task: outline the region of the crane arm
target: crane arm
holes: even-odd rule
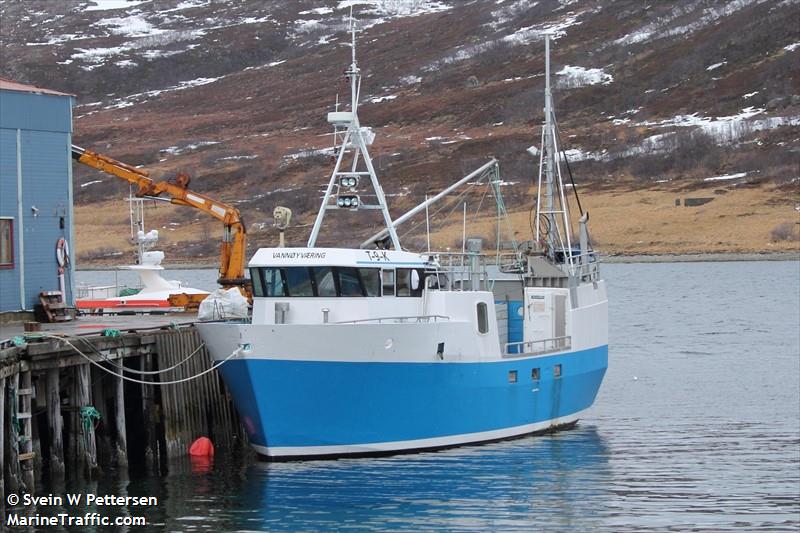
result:
[[[72,150],[72,158],[78,162],[106,173],[119,177],[138,187],[137,197],[157,197],[163,194],[169,196],[169,201],[174,204],[194,207],[222,221],[224,225],[223,241],[221,247],[220,285],[227,286],[237,285],[241,286],[245,283],[244,270],[246,243],[246,230],[239,211],[234,207],[188,189],[190,179],[187,174],[180,173],[174,182],[161,181],[157,182],[150,178],[148,171],[126,164],[104,155],[73,145]]]

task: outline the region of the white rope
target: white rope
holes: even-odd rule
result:
[[[85,354],[80,350],[66,338],[53,335],[45,335],[43,337],[51,338],[59,340],[69,346],[88,361],[102,370],[119,378],[131,382],[146,385],[160,386],[178,384],[196,379],[218,368],[241,352],[243,348],[239,347],[223,360],[216,363],[209,368],[202,372],[193,376],[177,380],[154,382],[135,379],[115,372],[103,366],[89,356]]]
[[[123,372],[127,372],[142,375],[155,375],[165,373],[174,369],[182,365],[188,361],[201,350],[205,346],[205,342],[201,343],[191,354],[184,359],[170,367],[153,371],[145,371],[129,368],[119,364],[115,361],[109,358],[99,350],[84,337],[65,335],[62,337],[55,336],[55,338],[71,338],[81,340],[87,345],[103,359],[103,361],[119,369]]]

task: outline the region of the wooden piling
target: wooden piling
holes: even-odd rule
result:
[[[166,447],[169,458],[184,456],[193,440],[201,436],[209,436],[218,448],[229,449],[245,439],[231,400],[221,383],[217,372],[210,372],[192,381],[161,387],[161,401],[163,412]],[[173,370],[160,375],[162,381],[178,380],[200,374],[214,364],[212,358],[201,342],[196,330],[189,329],[156,336],[156,344],[160,367],[169,368],[183,362]],[[199,349],[197,353],[186,361],[188,356]]]
[[[77,448],[81,452],[79,460],[82,460],[85,471],[90,477],[95,474],[98,469],[97,460],[97,454],[94,425],[93,421],[89,418],[82,416],[80,409],[89,407],[93,407],[91,399],[90,386],[90,369],[88,364],[85,363],[77,366],[78,390],[77,404],[79,408],[78,415],[78,426],[76,429],[80,436],[80,443]]]
[[[63,423],[61,409],[60,382],[60,368],[52,368],[47,370],[46,377],[46,399],[49,434],[49,467],[51,475],[56,476],[63,476],[65,471],[63,439]]]
[[[0,376],[0,464],[0,523],[6,524],[5,504],[6,500],[5,495],[5,435],[7,426],[5,418],[6,376]]]
[[[142,384],[141,394],[142,398],[142,409],[144,425],[145,445],[145,459],[147,467],[151,469],[158,468],[158,447],[156,431],[155,406],[155,391],[153,385]],[[140,367],[143,371],[152,371],[154,367],[152,355],[142,355]],[[142,375],[141,380],[147,382],[154,380],[148,375]]]
[[[17,417],[20,426],[19,445],[19,457],[22,480],[28,493],[34,493],[34,458],[33,447],[32,418],[32,400],[33,392],[31,374],[30,370],[19,373],[20,381],[19,388],[17,392],[18,402],[18,410]]]
[[[10,493],[19,493],[21,486],[21,478],[19,456],[19,425],[16,417],[18,409],[17,406],[17,391],[19,387],[19,372],[10,375],[8,391],[8,407],[4,416],[7,422],[9,440],[8,445],[8,469],[6,482]]]
[[[118,466],[127,466],[128,462],[127,449],[127,441],[125,411],[124,386],[124,382],[119,376],[114,378],[115,396],[115,415],[116,437],[115,445],[116,451],[116,461]]]
[[[93,403],[100,416],[100,421],[95,433],[98,461],[100,465],[106,467],[110,464],[111,454],[111,448],[107,406],[106,401],[106,393],[104,385],[108,374],[98,369],[92,369],[91,373],[92,377],[92,393]]]

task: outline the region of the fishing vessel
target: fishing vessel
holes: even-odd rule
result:
[[[248,263],[254,291],[252,317],[247,321],[198,323],[200,334],[220,367],[254,449],[264,457],[277,460],[409,452],[498,440],[569,427],[578,421],[595,400],[606,370],[608,356],[606,287],[589,244],[588,213],[580,217],[580,242],[573,246],[566,193],[558,161],[558,144],[549,79],[549,39],[546,46],[546,111],[540,152],[536,225],[533,244],[512,254],[511,260],[489,270],[482,261],[479,242],[470,241],[463,253],[412,252],[402,249],[396,228],[407,216],[392,220],[368,150],[370,135],[358,120],[358,97],[361,78],[355,55],[355,34],[353,30],[353,57],[347,73],[351,91],[350,111],[333,111],[327,116],[341,136],[335,165],[306,247],[260,248]],[[386,227],[357,248],[318,247],[316,243],[326,214],[337,211],[380,213]],[[464,179],[498,179],[496,162],[491,161]]]

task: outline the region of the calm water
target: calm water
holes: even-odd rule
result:
[[[159,506],[147,513],[153,529],[227,531],[258,530],[300,531],[375,529],[398,531],[441,530],[631,530],[795,530],[800,529],[800,265],[796,262],[738,262],[728,263],[611,264],[604,271],[610,285],[610,368],[594,408],[575,430],[547,436],[411,456],[285,464],[248,463],[220,456],[212,466],[182,462],[173,464],[169,475],[127,479],[111,476],[85,489],[103,493],[159,496]],[[176,271],[171,277],[209,287],[217,273],[208,271]],[[79,279],[103,282],[99,277],[113,274],[80,272]],[[41,492],[60,491],[64,487],[44,487]]]

